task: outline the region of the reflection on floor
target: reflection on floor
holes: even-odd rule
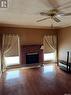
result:
[[[55,66],[53,65],[44,65],[43,70],[44,73],[50,72],[54,72]]]
[[[20,70],[16,69],[18,70],[12,70],[6,73],[6,80],[15,79],[20,77]]]
[[[71,95],[71,75],[67,73],[66,73],[59,69],[60,68],[55,65],[56,64],[51,64],[49,65],[45,65],[41,67],[37,68],[26,69],[22,68],[17,69],[9,70],[3,74],[2,81],[0,79],[0,83],[3,85],[0,85],[0,95],[60,95],[69,94]]]
[[[12,69],[14,70],[10,70],[6,72],[6,80],[14,79],[19,78],[20,78],[20,70],[22,69]],[[55,66],[53,65],[44,65],[43,68],[43,73],[52,72],[54,72]],[[37,68],[40,68],[38,67],[23,67],[25,68],[21,68],[24,69]]]

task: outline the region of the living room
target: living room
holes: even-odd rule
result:
[[[59,0],[32,0],[28,1],[16,0],[13,1],[9,0],[2,0],[3,4],[0,8],[0,56],[0,94],[3,95],[13,95],[11,94],[18,95],[66,95],[71,95],[71,81],[70,83],[71,77],[71,29],[71,1],[69,0],[65,1],[63,0],[57,1]]]

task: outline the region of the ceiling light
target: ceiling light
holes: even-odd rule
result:
[[[57,17],[61,17],[60,13],[59,15],[58,13]]]

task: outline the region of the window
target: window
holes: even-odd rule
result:
[[[20,64],[19,61],[19,56],[15,56],[11,57],[5,57],[5,62],[6,66],[8,66]]]
[[[44,61],[55,60],[55,52],[53,53],[44,53]]]

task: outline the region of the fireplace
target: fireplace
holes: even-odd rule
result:
[[[26,64],[32,64],[39,63],[39,54],[37,53],[29,53],[27,54],[26,55]]]
[[[43,50],[39,49],[41,48],[41,45],[25,45],[21,46],[21,63],[24,64],[30,64],[43,63]]]

